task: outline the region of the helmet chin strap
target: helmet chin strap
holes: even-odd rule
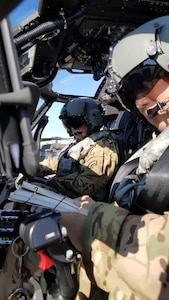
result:
[[[151,109],[149,109],[148,108],[147,113],[150,118],[152,118],[157,114],[159,110],[162,111],[163,111],[163,107],[169,102],[169,98],[168,100],[161,102],[157,102],[156,106]]]

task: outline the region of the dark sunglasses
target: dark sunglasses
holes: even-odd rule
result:
[[[85,123],[86,123],[83,117],[81,116],[72,116],[72,117],[65,119],[62,120],[65,126],[70,128],[73,127],[75,129],[81,126]]]
[[[72,133],[74,134],[72,135],[76,136],[80,135],[84,132],[80,131],[77,131]]]

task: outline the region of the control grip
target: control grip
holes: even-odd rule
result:
[[[58,283],[60,294],[64,300],[74,300],[78,290],[77,270],[77,264],[73,263],[74,262],[69,263],[66,263],[55,261],[55,265],[57,272]]]

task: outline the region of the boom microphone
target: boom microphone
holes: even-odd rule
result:
[[[158,102],[157,101],[157,105],[151,109],[149,109],[148,108],[147,113],[150,118],[152,118],[156,115],[159,110],[162,111],[164,106],[169,102],[169,99],[168,101]]]

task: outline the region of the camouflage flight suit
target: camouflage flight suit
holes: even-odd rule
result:
[[[152,214],[148,214],[141,216],[133,215],[128,211],[122,208],[115,207],[111,204],[97,202],[92,207],[87,218],[83,238],[83,250],[82,252],[83,262],[90,280],[109,294],[108,300],[138,300],[142,299],[147,300],[168,300],[169,296],[169,214],[168,212],[163,215]],[[83,284],[80,284],[79,293],[79,299],[86,299],[88,291],[84,288]]]
[[[38,175],[42,176],[53,173],[56,173],[55,177],[47,184],[57,191],[70,197],[73,198],[84,195],[90,195],[95,201],[102,201],[105,197],[107,190],[106,188],[117,167],[118,161],[118,151],[116,142],[112,138],[109,131],[102,131],[92,135],[77,143],[72,145],[62,152],[59,157],[59,162],[56,157],[52,158],[52,157],[45,160],[40,163],[40,169]]]
[[[155,236],[150,237],[148,244],[144,243],[140,246],[137,253],[132,256],[131,252],[129,255],[130,259],[125,253],[123,265],[128,267],[123,269],[124,278],[121,273],[117,272],[116,267],[118,264],[119,259],[118,255],[118,251],[117,247],[113,248],[117,252],[115,262],[114,261],[115,268],[114,273],[111,271],[110,279],[117,284],[117,295],[115,291],[115,287],[112,282],[113,292],[113,296],[109,294],[109,299],[158,299],[158,296],[153,296],[154,289],[156,288],[156,282],[154,283],[152,278],[150,278],[150,288],[145,288],[144,278],[140,280],[140,278],[134,280],[134,286],[132,286],[132,282],[130,282],[131,286],[122,288],[119,293],[119,287],[123,286],[124,282],[128,282],[128,278],[135,278],[135,272],[138,273],[141,265],[141,263],[143,268],[144,266],[142,263],[140,257],[140,266],[139,263],[139,258],[144,252],[143,261],[147,262],[148,258],[150,261],[145,265],[145,281],[151,267],[151,259],[153,262],[153,257],[150,257],[150,255],[155,255],[159,252],[160,257],[160,251],[163,253],[165,250],[167,256],[167,252],[168,242],[163,235],[163,232],[159,230],[159,235],[157,231]],[[152,169],[151,168],[154,162],[158,160],[161,154],[166,148],[168,145],[168,134],[169,126],[156,138],[144,146],[133,155],[129,160],[140,158],[137,170],[137,174],[146,173],[146,168]],[[136,192],[129,192],[132,190],[132,186],[138,189],[136,181],[134,184],[134,178],[132,173],[130,184],[128,184],[129,180],[129,175],[126,179],[122,180],[124,172],[121,172],[121,181],[118,176],[118,180],[120,183],[119,188],[117,188],[115,197],[114,199],[118,202],[120,206],[132,203],[131,196],[136,196]],[[102,212],[107,219],[105,220],[104,218],[99,221],[99,225],[102,230],[105,239],[107,238],[107,234],[104,230],[104,226],[108,226],[109,231],[109,235],[111,238],[111,230],[116,230],[118,224],[121,226],[120,222],[115,224],[117,222],[115,214],[115,209],[109,207],[110,211],[106,213],[105,209],[108,209],[105,207]],[[78,295],[77,299],[91,299],[89,284],[89,280],[86,274],[85,269],[81,267],[80,272],[80,286]],[[146,238],[146,231],[144,235],[144,230],[150,230],[147,224],[144,228],[143,222],[136,225],[139,221],[140,217],[132,216],[131,219],[131,230],[137,230],[143,234]],[[126,238],[131,239],[131,244],[127,243],[127,240],[125,241],[124,237],[121,238],[122,243],[122,247],[127,248],[132,247],[130,248],[136,249],[136,245],[133,245],[132,240],[132,234],[130,235],[128,234],[130,229],[126,228],[125,230],[126,234]],[[95,293],[95,299],[100,300],[104,299],[102,295],[98,295],[98,291],[96,286],[95,290],[93,287],[93,296]],[[167,214],[164,218],[156,217],[154,222],[158,224],[160,219],[162,220],[162,225],[165,221]],[[147,222],[154,219],[154,215],[141,217],[146,219],[147,219]],[[144,295],[144,290],[149,290],[153,293],[150,296]],[[159,257],[157,262],[163,264],[165,269],[165,262]],[[101,275],[100,280],[103,280],[103,278],[107,277],[108,272],[106,269],[105,272],[106,276],[104,277],[102,272]],[[133,264],[137,267],[133,270],[130,275],[130,268]],[[135,281],[138,283],[139,282],[141,291],[137,288]],[[161,251],[160,247],[163,239],[164,239],[163,249]],[[150,244],[150,250],[146,254],[145,250]],[[107,291],[106,285],[104,289],[98,282],[98,286],[102,288]],[[162,275],[167,281],[167,275]],[[163,295],[163,291],[161,296],[160,294],[160,299],[163,299]],[[135,237],[133,237],[134,244],[138,241],[135,241]],[[169,283],[161,283],[164,286]],[[127,183],[130,190],[126,188]],[[110,259],[110,264],[114,265]],[[121,278],[125,281],[121,283]],[[157,282],[160,286],[160,280],[159,283],[156,277]],[[120,221],[120,215],[117,220]],[[104,246],[104,252],[107,247]],[[139,181],[139,183],[139,189],[141,186]],[[166,295],[164,299],[168,299]],[[86,239],[89,240],[89,235]],[[121,191],[123,187],[124,192]],[[110,227],[112,223],[113,227]],[[135,250],[131,250],[132,253]],[[140,252],[142,254],[137,254]],[[99,274],[99,269],[97,274]],[[137,296],[133,293],[135,292]],[[102,217],[102,214],[99,215]],[[94,224],[92,228],[94,228]],[[167,243],[165,246],[165,242]],[[166,268],[166,272],[168,271]],[[152,283],[152,290],[151,288]],[[107,240],[106,243],[107,246]],[[113,259],[113,253],[112,256]],[[104,265],[104,259],[103,262]]]

